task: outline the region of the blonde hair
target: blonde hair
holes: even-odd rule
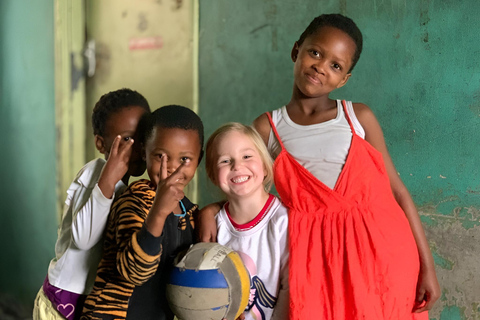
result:
[[[273,161],[262,138],[256,130],[251,126],[244,125],[237,122],[231,122],[223,125],[216,130],[210,137],[206,145],[206,173],[210,180],[215,184],[216,179],[214,170],[216,161],[215,159],[214,148],[216,141],[227,133],[235,131],[243,134],[250,138],[259,153],[260,157],[265,168],[266,174],[263,183],[265,191],[269,192],[273,182]]]

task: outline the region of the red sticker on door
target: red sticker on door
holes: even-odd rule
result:
[[[129,50],[142,50],[155,49],[159,49],[163,47],[163,40],[161,36],[157,36],[153,37],[133,38],[129,40]]]

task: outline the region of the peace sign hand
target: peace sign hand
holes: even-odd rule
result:
[[[110,198],[112,197],[115,190],[116,183],[122,179],[128,171],[128,167],[134,141],[131,139],[121,144],[122,137],[118,135],[113,142],[109,152],[106,154],[108,159],[103,169],[98,182],[98,185],[105,197]]]
[[[174,210],[179,205],[179,201],[184,198],[184,186],[181,182],[184,178],[183,170],[185,165],[183,162],[169,177],[167,170],[167,155],[162,155],[159,174],[159,179],[157,186],[156,195],[151,209],[146,221],[147,228],[152,235],[156,236],[160,236],[162,233],[165,220]]]

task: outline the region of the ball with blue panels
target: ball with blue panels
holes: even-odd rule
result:
[[[191,246],[187,253],[181,253],[176,259],[175,265],[167,287],[167,299],[172,310],[179,320],[191,320],[195,319],[216,320],[226,319],[235,320],[245,309],[248,303],[250,290],[250,279],[249,274],[238,253],[229,248],[216,243],[198,243]]]

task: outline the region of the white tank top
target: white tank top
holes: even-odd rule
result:
[[[304,167],[323,183],[333,189],[345,163],[351,143],[352,137],[352,133],[344,112],[342,105],[341,100],[337,100],[337,115],[334,119],[321,123],[310,125],[299,125],[293,122],[289,117],[285,106],[272,112],[272,120],[287,151]],[[346,101],[347,111],[357,135],[364,139],[365,133],[363,128],[355,115],[351,101]],[[281,151],[281,147],[271,129],[268,141],[268,149],[274,160]]]

